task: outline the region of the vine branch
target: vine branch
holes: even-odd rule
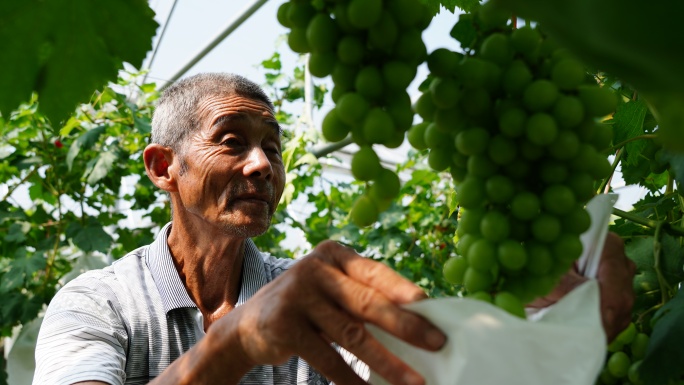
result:
[[[611,151],[615,151],[623,147],[627,144],[634,141],[646,139],[653,139],[657,138],[657,135],[653,134],[643,134],[645,135],[641,135],[630,138],[619,143],[607,149]]]
[[[661,257],[662,245],[660,241],[662,233],[663,222],[659,222],[658,226],[656,228],[654,238],[654,247],[653,251],[654,255],[654,269],[656,273],[660,287],[661,291],[661,302],[662,304],[666,303],[669,299],[670,292],[671,288],[664,276],[661,269]]]
[[[659,225],[663,226],[665,231],[674,235],[680,236],[684,236],[684,228],[667,225],[666,223],[641,217],[631,213],[615,208],[613,208],[613,214],[617,216],[631,221],[639,224],[653,229],[657,229]]]
[[[23,184],[32,176],[37,172],[38,168],[38,167],[31,169],[31,171],[25,177],[20,180],[20,182],[10,188],[3,198],[0,201],[6,201],[14,192],[17,188]]]
[[[618,149],[616,153],[616,156],[613,162],[612,166],[612,170],[610,174],[607,178],[605,178],[601,185],[599,189],[599,193],[607,193],[610,187],[610,183],[617,167],[621,160],[622,156],[624,152],[620,149]]]

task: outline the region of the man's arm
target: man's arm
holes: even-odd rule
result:
[[[308,256],[299,262],[290,270],[263,288],[249,301],[213,324],[203,339],[156,378],[154,384],[185,384],[236,383],[253,365],[282,363],[293,355],[298,355],[335,383],[350,384],[366,384],[349,367],[330,343],[335,342],[352,353],[393,384],[421,384],[425,382],[415,371],[384,348],[364,327],[364,323],[369,322],[412,344],[428,350],[438,350],[445,342],[445,336],[425,319],[401,308],[403,304],[427,297],[422,290],[384,265],[362,257],[349,248],[329,241],[321,244]]]

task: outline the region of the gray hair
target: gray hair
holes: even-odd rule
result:
[[[199,128],[198,106],[203,101],[212,96],[226,96],[235,94],[264,102],[273,111],[274,107],[271,101],[259,85],[241,76],[227,73],[202,73],[184,79],[167,88],[158,101],[152,120],[152,129],[150,142],[169,147],[177,153],[183,153],[184,141],[188,134]]]

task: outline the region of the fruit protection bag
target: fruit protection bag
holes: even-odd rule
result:
[[[409,304],[407,308],[427,318],[448,335],[448,343],[438,352],[429,352],[412,346],[371,325],[366,325],[370,332],[389,350],[424,376],[428,385],[593,385],[605,360],[606,339],[601,320],[599,286],[595,279],[591,279],[573,290],[552,306],[529,313],[527,321],[516,317],[488,303],[465,298],[452,298],[430,299]],[[587,206],[592,222],[590,229],[581,236],[584,251],[577,264],[579,272],[590,278],[595,278],[608,227],[612,207],[618,198],[614,195],[599,195],[591,200]],[[385,380],[372,371],[369,382],[375,385],[388,384]]]

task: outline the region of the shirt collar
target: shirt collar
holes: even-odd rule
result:
[[[147,250],[146,262],[159,292],[166,313],[176,308],[198,308],[191,298],[181,280],[173,262],[167,240],[172,223],[168,222],[160,231],[155,241],[151,243]],[[254,295],[256,291],[267,283],[264,262],[258,249],[251,239],[246,239],[240,293],[236,306],[241,305]]]

